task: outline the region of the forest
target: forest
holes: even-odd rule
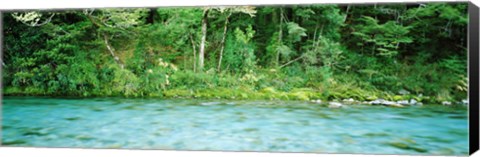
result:
[[[468,81],[467,72],[467,3],[394,3],[390,4],[295,5],[255,6],[224,6],[141,8],[105,8],[70,10],[37,10],[3,13],[3,56],[2,63],[3,95],[21,96],[106,97],[130,97],[229,99],[302,100],[333,100],[352,99],[363,101],[380,99],[393,100],[414,99],[425,103],[436,104],[447,101],[456,102],[467,98]]]

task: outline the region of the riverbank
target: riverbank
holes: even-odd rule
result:
[[[353,7],[334,5],[317,5],[297,7],[278,6],[251,8],[245,8],[250,16],[233,10],[238,8],[223,8],[232,11],[231,18],[218,18],[230,14],[213,8],[174,8],[111,10],[95,9],[87,18],[84,11],[69,11],[8,13],[4,14],[5,48],[2,70],[3,93],[7,95],[75,97],[177,98],[247,100],[289,100],[335,102],[346,100],[363,103],[394,105],[417,103],[454,105],[468,97],[467,48],[467,4],[436,3],[418,7],[402,5],[396,6],[385,5]],[[20,17],[32,14],[42,17],[51,17],[52,21],[44,26],[34,27],[27,25],[28,20]],[[378,12],[378,7],[395,10],[399,13],[417,13],[414,19],[411,14],[395,15]],[[120,20],[123,16],[131,18],[128,22]],[[448,9],[448,15],[436,14]],[[285,13],[289,20],[281,20]],[[112,27],[100,25],[103,21]]]
[[[360,92],[355,90],[342,92],[337,91],[335,92],[323,92],[308,88],[296,88],[287,92],[278,90],[272,87],[263,88],[259,90],[254,90],[247,88],[216,88],[195,90],[191,89],[168,89],[164,91],[151,93],[147,95],[117,95],[110,93],[94,93],[87,95],[68,95],[53,94],[30,88],[22,89],[9,87],[5,87],[3,95],[8,96],[57,96],[80,97],[115,97],[138,98],[142,98],[189,99],[212,99],[235,100],[265,100],[306,101],[318,104],[327,104],[329,107],[334,108],[342,107],[344,105],[360,104],[377,105],[381,105],[393,107],[401,107],[417,105],[432,104],[436,104],[448,106],[453,105],[468,105],[468,100],[466,99],[453,101],[442,101],[428,96],[408,94],[406,91],[402,91],[398,94],[394,94],[386,92],[380,92],[364,91]]]

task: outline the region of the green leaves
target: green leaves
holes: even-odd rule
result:
[[[291,48],[287,46],[282,44],[283,45],[279,45],[276,47],[276,51],[283,55],[284,56],[290,56],[293,52],[294,54],[294,51],[290,49]]]
[[[16,93],[29,92],[36,94],[84,96],[161,96],[165,91],[181,89],[188,95],[198,95],[198,89],[207,90],[214,87],[233,88],[260,89],[267,86],[286,91],[296,88],[310,88],[327,93],[331,90],[338,95],[353,88],[357,89],[380,90],[387,92],[404,89],[414,92],[435,95],[437,91],[442,91],[443,95],[465,95],[467,82],[466,78],[467,8],[466,3],[422,3],[424,4],[352,5],[347,6],[339,5],[265,6],[257,7],[248,6],[192,7],[147,9],[133,8],[115,8],[46,12],[32,11],[4,14],[5,55],[3,59],[4,69],[3,73],[5,86],[14,86]],[[204,36],[204,73],[191,70],[199,59],[199,48]],[[106,47],[104,36],[111,49]],[[203,23],[207,30],[201,31]],[[209,12],[204,16],[206,8]]]
[[[410,44],[409,51],[421,51],[425,50],[435,52],[436,58],[444,58],[450,56],[452,53],[458,55],[466,52],[462,49],[466,46],[466,42],[465,34],[467,34],[467,25],[468,21],[467,12],[467,7],[466,3],[458,3],[454,4],[450,3],[427,3],[415,8],[408,9],[405,14],[406,18],[405,23],[412,27],[409,32],[410,36],[415,39],[415,43]]]
[[[225,63],[224,65],[232,67],[233,71],[238,71],[247,72],[254,68],[256,63],[256,57],[254,53],[255,51],[255,46],[252,39],[255,34],[255,32],[250,25],[243,31],[237,27],[232,34],[227,37],[225,53]]]
[[[288,32],[289,36],[293,41],[293,42],[297,42],[301,40],[301,37],[303,37],[307,36],[305,28],[301,27],[296,23],[292,22],[288,22],[287,25]]]
[[[246,32],[244,32],[238,28],[235,29],[234,34],[236,38],[236,40],[242,42],[244,44],[246,44],[250,42],[250,41],[253,37],[255,33],[255,32],[252,28],[251,26],[248,26],[245,31]]]
[[[237,13],[242,13],[247,14],[251,17],[254,17],[257,12],[254,6],[221,6],[219,7],[213,7],[213,9],[215,9],[222,13],[228,13],[226,14]]]
[[[140,88],[139,84],[140,82],[139,78],[134,74],[130,71],[125,69],[120,69],[117,65],[113,64],[108,68],[112,68],[114,72],[113,74],[113,78],[110,83],[109,81],[108,87],[110,87],[112,92],[116,95],[131,96],[138,96],[138,91]]]
[[[302,55],[305,57],[306,61],[306,65],[312,66],[314,65],[328,67],[333,70],[335,69],[335,65],[342,60],[344,51],[343,53],[342,47],[339,43],[327,38],[322,37],[324,36],[319,36],[319,39],[316,44],[316,47],[307,51]]]
[[[379,24],[377,20],[372,17],[367,16],[363,16],[359,21],[363,21],[363,24],[356,27],[358,31],[351,34],[358,37],[365,42],[370,43],[374,45],[373,51],[378,55],[390,57],[396,56],[398,53],[397,49],[398,49],[400,44],[407,44],[413,42],[412,38],[408,36],[409,31],[411,27],[407,26],[403,26],[398,24],[394,21],[389,21],[383,24]]]
[[[116,9],[100,9],[100,11],[98,15],[97,16],[103,24],[109,27],[116,28],[127,28],[139,25],[143,23],[141,19],[146,14],[147,10],[148,9],[118,9],[114,8]]]
[[[308,20],[311,16],[315,16],[315,11],[311,10],[313,9],[307,8],[300,8],[295,10],[295,15],[299,16]]]

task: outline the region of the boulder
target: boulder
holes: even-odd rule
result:
[[[452,105],[452,103],[448,101],[444,101],[440,103],[443,105],[448,106]]]
[[[329,106],[327,107],[332,108],[339,108],[343,106],[341,103],[337,102],[329,102]]]
[[[389,106],[387,105],[392,105],[397,104],[395,102],[391,101],[383,101],[383,103],[381,104],[385,105]]]
[[[348,98],[350,99],[343,99],[342,101],[346,104],[354,104],[356,101],[352,98]]]
[[[348,102],[352,102],[356,101],[352,98],[348,98],[350,99],[343,99],[343,101]]]
[[[378,100],[374,100],[370,102],[369,103],[369,104],[374,105],[381,105],[382,104],[384,100],[382,99],[376,99]]]
[[[410,104],[408,100],[401,100],[396,102],[398,103],[396,104],[405,105],[412,105],[414,104]]]
[[[414,99],[410,99],[409,104],[412,105],[416,105],[417,103],[418,102]]]
[[[380,105],[391,106],[398,107],[402,107],[404,106],[397,103],[398,102],[389,101],[382,99],[376,99],[378,100],[371,101],[370,104],[375,105]]]
[[[312,103],[321,104],[323,102],[319,99],[315,100],[311,100]]]
[[[403,107],[403,105],[397,103],[392,101],[385,101],[384,100],[383,105],[395,107]]]

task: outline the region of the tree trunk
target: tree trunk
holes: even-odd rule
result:
[[[105,42],[107,48],[117,64],[122,68],[120,69],[124,69],[124,65],[120,60],[118,56],[116,56],[113,49],[110,45],[108,41],[108,36],[105,34],[103,34],[104,38],[104,42]]]
[[[199,57],[199,70],[202,71],[203,71],[204,65],[205,46],[205,45],[207,33],[207,19],[209,10],[207,9],[205,9],[203,14],[202,25],[202,35],[200,48]]]
[[[343,21],[344,21],[345,24],[346,21],[349,13],[350,7],[350,5],[347,5],[346,13]]]
[[[192,36],[190,33],[190,38],[192,46],[193,52],[193,58],[194,56],[193,61],[193,71],[196,72],[196,66],[197,62],[196,53],[196,49],[194,41]]]
[[[146,20],[146,23],[150,24],[154,24],[155,23],[155,19],[157,16],[157,12],[155,8],[150,8],[149,11],[148,16]]]
[[[217,70],[219,73],[221,70],[221,66],[223,55],[224,50],[225,46],[225,41],[227,30],[230,14],[226,17],[224,25],[223,36],[221,42],[221,48],[219,56],[219,60]]]
[[[122,69],[124,69],[124,64],[120,61],[119,57],[115,55],[114,49],[112,47],[109,43],[108,38],[109,38],[107,34],[105,33],[103,33],[104,41],[105,44],[112,57],[113,57],[115,61],[121,68]],[[86,14],[88,19],[97,27],[100,28],[104,27],[103,25],[99,24],[91,14]]]
[[[279,68],[282,68],[298,60],[303,58],[304,57],[302,54],[301,56],[286,63],[280,66]]]
[[[283,15],[283,10],[284,9],[280,8],[280,21],[279,28],[280,26],[279,30],[278,41],[278,45],[279,47],[282,43],[282,35],[283,31],[282,31]],[[276,63],[277,67],[280,65],[280,53],[277,49]]]
[[[315,28],[314,33],[312,45],[312,49],[316,50],[317,42],[317,37],[318,23]]]

